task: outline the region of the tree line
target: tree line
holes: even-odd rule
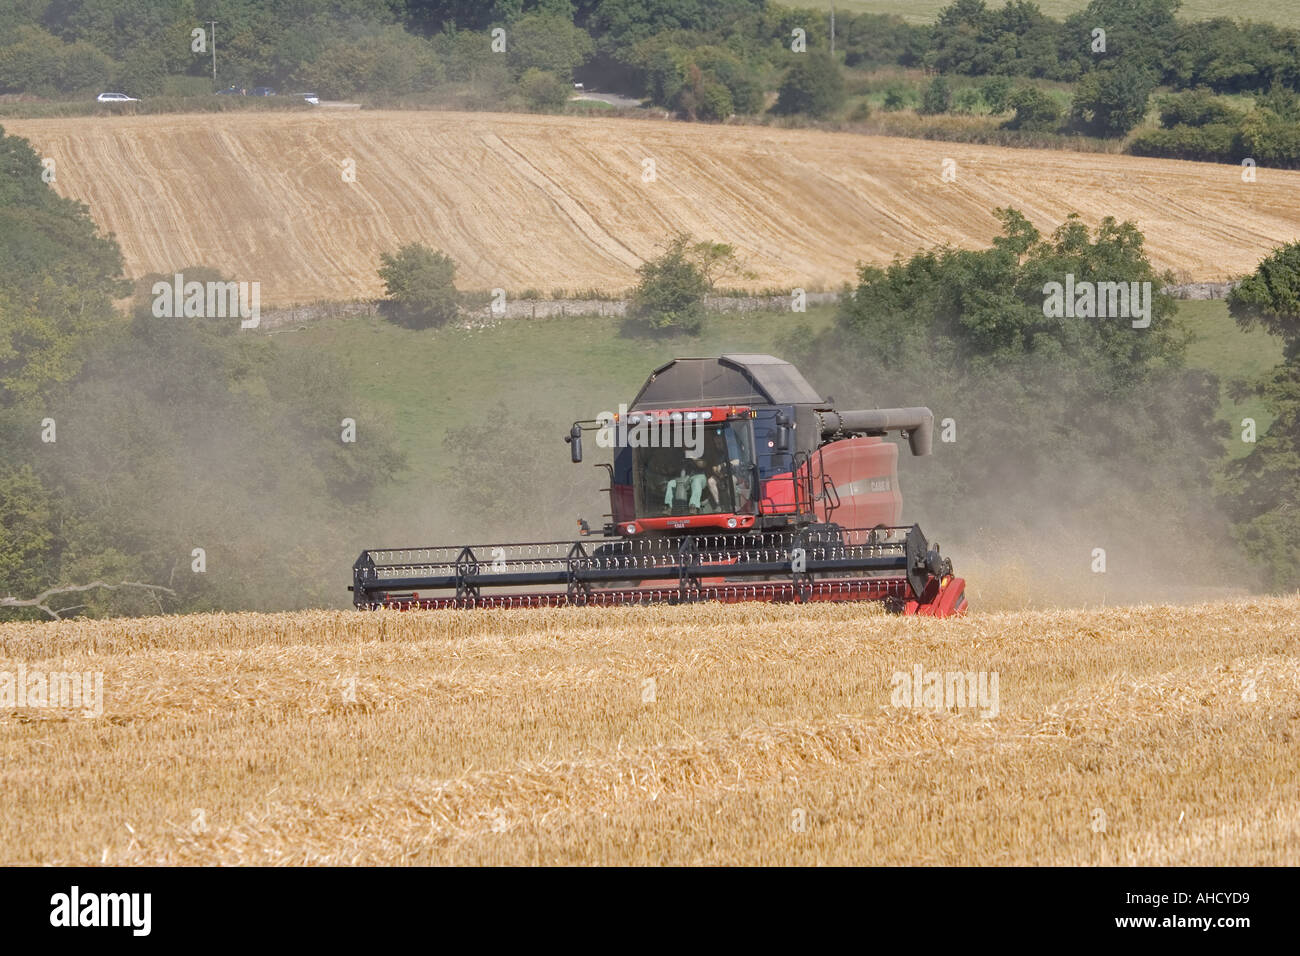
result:
[[[1248,556],[1261,582],[1278,590],[1300,587],[1300,273],[1300,242],[1277,249],[1230,295],[1229,310],[1242,328],[1261,327],[1283,341],[1283,362],[1256,381],[1230,384],[1237,394],[1261,396],[1273,422],[1256,436],[1253,422],[1228,422],[1219,416],[1220,383],[1215,375],[1185,364],[1188,336],[1175,321],[1177,302],[1159,291],[1171,278],[1152,269],[1136,226],[1107,218],[1091,231],[1075,215],[1045,237],[1016,210],[1004,209],[1002,234],[985,250],[927,250],[884,267],[862,266],[855,286],[843,296],[834,326],[818,334],[796,329],[786,343],[786,355],[821,380],[854,383],[838,400],[884,407],[924,401],[949,421],[954,444],[906,476],[914,498],[968,547],[985,541],[1001,557],[1023,545],[1052,572],[1063,562],[1083,567],[1087,553],[1060,554],[1060,542],[1075,539],[1111,550],[1117,571],[1152,583],[1244,584],[1240,554]],[[1045,306],[1045,292],[1068,277],[1072,288],[1094,283],[1150,284],[1150,309],[1139,322],[1098,312],[1068,318]],[[1249,441],[1249,454],[1231,459],[1228,444]]]
[[[1222,18],[1194,22],[1177,19],[1179,0],[1097,0],[1062,21],[1047,16],[1030,0],[992,7],[984,0],[955,0],[930,24],[913,24],[891,15],[839,13],[832,57],[829,14],[757,0],[491,0],[484,2],[389,0],[41,0],[25,0],[0,13],[0,92],[55,96],[115,87],[138,96],[211,90],[209,43],[218,46],[216,87],[308,89],[327,97],[368,96],[389,100],[450,91],[468,105],[558,110],[568,101],[575,78],[645,99],[689,119],[712,121],[766,112],[774,91],[773,113],[835,117],[845,104],[845,72],[914,67],[936,76],[917,107],[928,115],[978,107],[1011,115],[1005,128],[1114,137],[1126,136],[1142,123],[1152,94],[1161,88],[1193,98],[1161,106],[1160,128],[1146,131],[1132,145],[1141,154],[1294,164],[1300,131],[1294,103],[1300,84],[1300,30]],[[949,82],[971,78],[996,81],[954,97]],[[1069,107],[1034,83],[1070,84]],[[1262,97],[1252,109],[1212,98],[1243,94]]]
[[[40,160],[26,141],[0,132],[0,582],[0,599],[30,600],[47,588],[101,581],[112,587],[47,595],[48,613],[32,606],[2,613],[33,618],[64,613],[129,614],[176,610],[304,607],[332,604],[337,597],[337,556],[348,551],[358,529],[348,525],[403,462],[384,423],[364,416],[344,372],[322,356],[278,351],[267,338],[239,334],[239,320],[180,320],[154,316],[149,291],[158,276],[143,277],[136,286],[122,279],[122,257],[114,239],[100,235],[85,206],[59,196],[42,180]],[[188,280],[219,281],[218,272],[195,267],[183,269]],[[352,443],[345,441],[341,423],[360,418]],[[127,315],[114,305],[126,297],[136,303]],[[123,582],[148,582],[154,590],[118,587]]]

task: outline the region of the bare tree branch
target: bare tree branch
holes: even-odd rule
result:
[[[99,588],[114,590],[125,588],[139,588],[149,592],[162,613],[163,608],[156,594],[160,591],[174,595],[172,588],[140,582],[123,581],[118,584],[109,584],[100,580],[83,585],[67,585],[49,589],[31,599],[21,599],[10,596],[0,597],[0,608],[12,607],[16,608],[33,607],[45,612],[54,620],[62,620],[61,614],[72,610],[83,609],[86,605],[78,605],[55,611],[46,603],[50,597],[60,594],[89,591]]]

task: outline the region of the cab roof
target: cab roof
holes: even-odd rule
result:
[[[736,405],[762,405],[823,404],[823,399],[791,363],[767,354],[732,354],[706,358],[677,358],[654,370],[632,403],[629,410]]]

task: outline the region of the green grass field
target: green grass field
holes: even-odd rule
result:
[[[557,459],[566,454],[560,441],[569,423],[631,400],[651,369],[674,357],[752,351],[781,353],[780,340],[801,323],[820,330],[833,322],[834,307],[816,307],[803,316],[780,313],[711,316],[704,334],[663,343],[619,338],[616,320],[594,317],[507,322],[489,329],[470,331],[455,329],[419,332],[401,328],[381,319],[337,319],[274,336],[282,347],[327,351],[347,366],[365,405],[360,414],[378,413],[391,422],[410,460],[403,482],[411,487],[454,480],[453,465],[442,446],[446,431],[491,415],[500,406],[536,419],[538,428],[554,435]],[[1189,364],[1218,373],[1225,389],[1220,414],[1237,426],[1245,415],[1256,418],[1261,435],[1270,420],[1257,401],[1235,402],[1226,397],[1229,380],[1258,376],[1280,361],[1280,343],[1261,331],[1243,333],[1230,318],[1223,301],[1181,301],[1178,318],[1196,337],[1188,351]],[[1233,441],[1228,452],[1239,456],[1249,448]]]
[[[1290,0],[1244,0],[1228,5],[1212,0],[1184,0],[1178,14],[1182,18],[1192,20],[1222,17],[1270,22],[1283,26],[1300,27],[1300,4]],[[865,12],[895,14],[913,22],[932,22],[940,11],[951,4],[951,0],[790,0],[789,6],[820,9],[834,8],[838,11],[857,13]],[[1086,8],[1089,0],[1037,0],[1038,5],[1047,16],[1060,19]],[[989,7],[1002,6],[997,0],[990,0]]]
[[[667,343],[619,338],[615,319],[594,317],[510,322],[485,330],[450,329],[418,332],[398,327],[382,319],[337,319],[274,336],[282,346],[327,351],[348,367],[366,406],[360,413],[377,412],[393,423],[401,446],[410,457],[406,482],[422,483],[453,478],[442,444],[446,431],[481,419],[502,404],[515,414],[535,417],[538,428],[554,434],[557,459],[566,458],[561,440],[571,422],[630,401],[652,369],[677,356],[719,354],[723,352],[779,352],[778,341],[800,323],[819,330],[832,322],[833,308],[820,306],[799,317],[784,313],[711,316],[703,334]]]
[[[1242,331],[1231,318],[1223,300],[1185,301],[1179,304],[1178,320],[1196,336],[1188,348],[1188,365],[1207,369],[1219,375],[1223,394],[1219,414],[1234,425],[1234,435],[1239,435],[1243,417],[1252,417],[1257,422],[1257,433],[1261,436],[1272,421],[1272,417],[1258,400],[1253,398],[1240,402],[1232,400],[1227,393],[1233,379],[1253,379],[1265,373],[1282,360],[1281,342],[1262,330]],[[1250,445],[1234,440],[1227,446],[1230,457],[1243,457],[1250,449]]]

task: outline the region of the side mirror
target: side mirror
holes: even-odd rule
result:
[[[573,463],[580,463],[582,460],[582,446],[581,427],[576,424],[572,426],[569,436],[565,437],[565,441],[571,445],[571,459]]]
[[[783,413],[778,413],[775,420],[776,424],[776,451],[783,453],[789,453],[791,446],[791,427]]]

